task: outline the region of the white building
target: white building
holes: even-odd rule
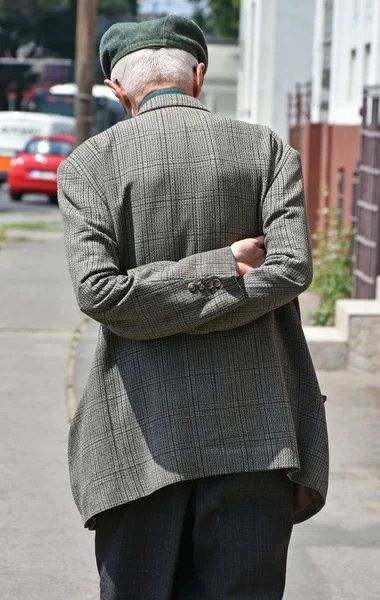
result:
[[[327,122],[331,124],[342,125],[359,125],[361,121],[360,110],[362,105],[363,87],[380,83],[380,0],[317,0],[314,41],[312,112],[312,122]]]
[[[236,118],[237,102],[238,71],[240,59],[240,49],[238,43],[233,40],[229,41],[220,41],[214,40],[208,42],[208,50],[209,60],[208,67],[200,99],[209,110],[221,116],[232,118]]]
[[[315,0],[241,0],[240,31],[241,61],[239,72],[238,103],[237,117],[242,120],[267,125],[282,137],[287,139],[287,95],[294,91],[296,83],[304,83],[312,78],[312,55],[315,9]]]

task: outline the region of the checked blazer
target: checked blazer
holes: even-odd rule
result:
[[[215,116],[193,97],[167,94],[148,99],[135,118],[118,124],[80,145],[59,168],[59,202],[63,217],[67,259],[80,310],[100,323],[97,345],[88,381],[72,422],[69,437],[69,463],[73,495],[86,527],[95,528],[98,512],[145,496],[164,486],[184,480],[230,473],[285,469],[296,484],[294,522],[305,520],[317,512],[325,503],[328,475],[328,449],[324,405],[302,328],[297,297],[311,284],[312,263],[299,154],[267,128]],[[264,233],[267,258],[262,266],[239,278],[230,246],[234,241]]]

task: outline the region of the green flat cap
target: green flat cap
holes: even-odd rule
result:
[[[106,78],[110,78],[112,69],[119,60],[130,53],[147,48],[176,48],[189,52],[200,62],[204,63],[207,71],[208,59],[207,45],[202,31],[198,25],[190,19],[175,15],[171,15],[163,18],[136,23],[132,22],[117,23],[111,26],[102,37],[99,50],[101,65]]]

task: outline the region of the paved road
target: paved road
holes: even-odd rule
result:
[[[1,442],[0,465],[0,598],[6,600],[97,600],[97,578],[93,556],[93,534],[84,530],[71,497],[67,465],[67,445],[68,423],[66,400],[66,373],[73,332],[82,317],[77,307],[68,276],[61,233],[38,232],[39,241],[13,242],[0,251],[0,438]],[[10,213],[0,214],[0,223],[7,217],[8,223]],[[31,212],[25,217],[30,222]]]
[[[30,213],[39,214],[48,212],[54,215],[59,215],[59,209],[57,205],[52,205],[44,195],[30,195],[24,196],[22,201],[20,202],[11,201],[7,192],[6,184],[0,185],[0,215],[6,213]]]
[[[323,511],[309,522],[296,526],[290,548],[288,571],[288,585],[284,600],[379,600],[380,596],[380,391],[378,378],[347,372],[319,372],[319,378],[322,389],[328,396],[326,408],[330,437],[331,469],[328,502]]]

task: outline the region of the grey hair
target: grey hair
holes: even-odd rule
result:
[[[142,96],[146,87],[152,85],[161,84],[167,82],[172,82],[179,86],[192,86],[194,67],[198,67],[198,61],[193,55],[185,51],[174,48],[154,48],[150,49],[145,49],[134,52],[120,59],[112,69],[111,76],[112,81],[118,80],[130,98],[136,99]]]

